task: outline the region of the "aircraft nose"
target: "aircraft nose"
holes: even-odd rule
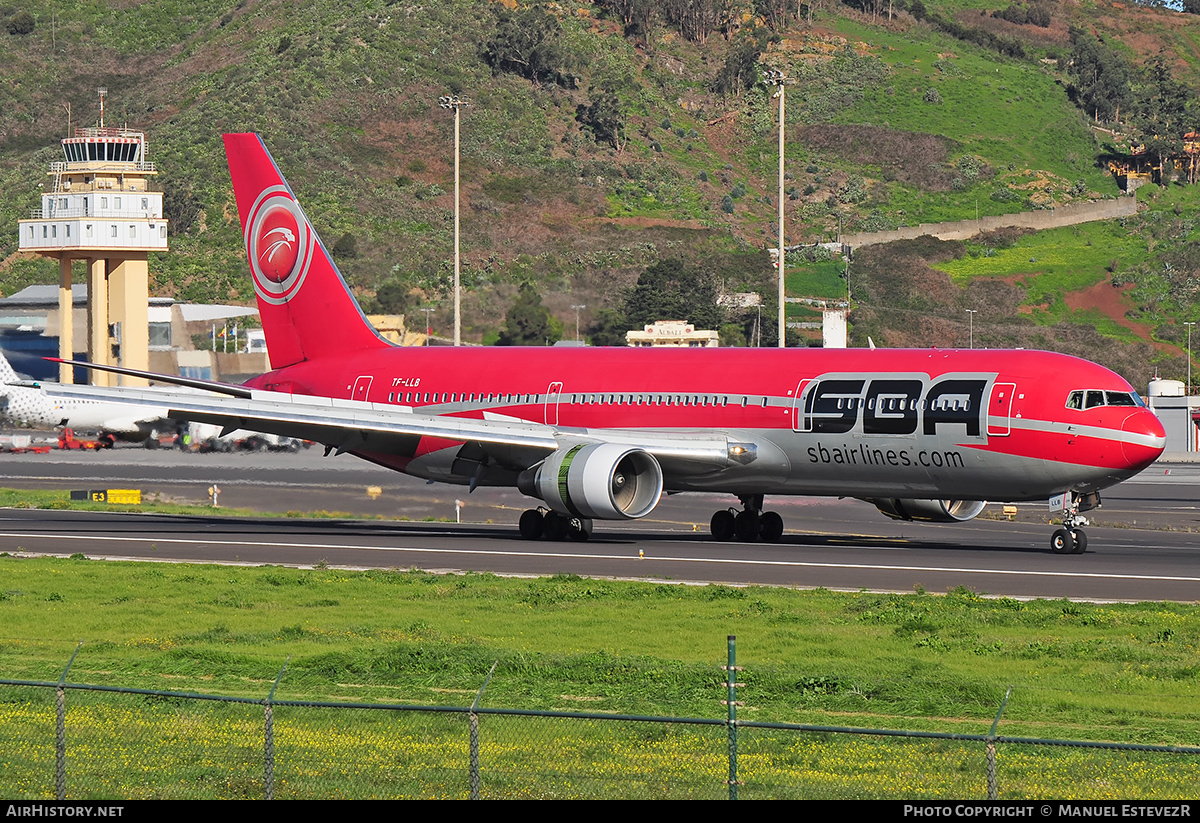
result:
[[[1122,443],[1123,454],[1130,468],[1136,471],[1140,471],[1155,462],[1165,449],[1166,435],[1163,425],[1154,413],[1148,409],[1141,409],[1128,416],[1122,424],[1122,430],[1127,436]]]

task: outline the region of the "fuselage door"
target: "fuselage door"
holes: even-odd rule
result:
[[[555,381],[550,384],[547,391],[544,409],[544,420],[545,424],[554,426],[558,425],[558,409],[560,397],[563,385],[561,381]]]
[[[1011,421],[1015,392],[1015,383],[997,383],[993,385],[987,413],[987,435],[992,436],[1008,436],[1011,432]]]
[[[796,432],[806,432],[812,430],[812,424],[811,417],[805,414],[804,403],[804,391],[813,383],[813,379],[804,379],[798,382],[794,395],[793,402],[793,430]]]
[[[371,384],[374,378],[368,374],[357,378],[353,386],[351,398],[354,400],[367,401]]]

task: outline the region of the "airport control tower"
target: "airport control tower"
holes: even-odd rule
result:
[[[157,174],[153,163],[148,161],[145,134],[125,128],[105,128],[103,109],[105,89],[100,89],[101,109],[99,128],[75,128],[73,135],[62,139],[64,160],[52,163],[48,173],[52,182],[44,188],[41,209],[32,210],[30,219],[19,221],[19,249],[59,260],[59,357],[73,359],[74,346],[71,317],[72,263],[83,260],[87,269],[88,295],[88,361],[148,370],[148,253],[168,251],[167,222],[163,217],[163,194],[150,189],[149,181]],[[115,375],[92,371],[92,382],[101,386],[118,382]],[[60,381],[72,382],[72,368],[60,365]],[[123,385],[145,385],[144,379],[120,377]]]

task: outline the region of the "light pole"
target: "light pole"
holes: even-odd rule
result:
[[[777,87],[774,96],[779,97],[779,129],[778,140],[779,144],[778,197],[778,266],[779,270],[778,285],[778,347],[785,347],[785,287],[784,283],[785,271],[785,218],[784,193],[785,139],[784,135],[785,115],[785,87],[790,81],[783,72],[777,69],[769,69],[763,72],[764,82],[768,85]]]
[[[576,316],[576,321],[575,340],[579,341],[580,310],[586,308],[586,304],[579,304],[570,306],[575,310]]]
[[[430,313],[436,310],[432,307],[427,307],[419,309],[426,314],[427,322],[427,328],[425,345],[428,347],[431,335],[431,324]]]
[[[461,346],[461,299],[460,276],[460,111],[463,106],[469,105],[469,101],[451,95],[439,96],[439,106],[444,109],[452,109],[454,113],[454,276],[454,323],[453,346]]]
[[[1186,322],[1184,323],[1188,328],[1187,357],[1187,394],[1190,398],[1192,392],[1191,374],[1192,370],[1192,328],[1196,322]]]
[[[967,311],[969,318],[969,348],[973,349],[973,315],[979,310],[974,310],[968,309]]]

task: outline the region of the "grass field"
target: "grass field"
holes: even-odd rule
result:
[[[919,728],[989,723],[1009,685],[1016,687],[1005,720],[1031,732],[1144,742],[1188,743],[1198,737],[1196,642],[1200,635],[1200,610],[1184,604],[1109,605],[979,598],[972,593],[887,595],[637,583],[561,577],[521,580],[484,575],[446,576],[415,572],[123,563],[0,557],[5,590],[0,598],[4,642],[0,649],[0,670],[9,678],[56,680],[79,640],[85,641],[71,674],[74,681],[260,696],[290,658],[278,696],[299,699],[358,699],[442,702],[446,689],[474,694],[493,660],[501,663],[488,691],[489,705],[549,709],[573,708],[695,716],[712,716],[727,634],[737,635],[754,719],[814,723],[832,713]]]
[[[481,706],[487,707],[723,718],[725,635],[738,637],[743,719],[980,734],[986,732],[1009,686],[1014,687],[999,732],[1010,735],[1188,745],[1197,740],[1200,610],[1183,604],[1105,605],[981,598],[972,593],[889,595],[624,582],[575,578],[507,579],[490,575],[127,563],[3,556],[0,602],[0,673],[6,678],[56,681],[81,639],[69,681],[262,698],[285,667],[276,699],[467,706],[498,662]],[[70,692],[71,737],[92,760],[78,784],[94,797],[251,796],[260,789],[253,754],[262,708]],[[721,745],[704,739],[709,732],[515,719],[488,721],[492,789],[507,796],[720,796]],[[280,709],[282,796],[461,796],[461,719],[309,709]],[[974,745],[771,733],[747,732],[746,768],[761,796],[897,797],[982,795],[981,751]],[[1005,796],[1118,797],[1179,795],[1200,776],[1200,761],[1012,747]],[[7,740],[6,794],[41,796],[45,750],[31,741],[52,735],[52,696],[23,697],[0,692],[0,738]],[[389,778],[398,760],[413,763],[404,782]],[[668,793],[661,772],[679,776]]]
[[[0,678],[56,682],[78,647],[68,682],[262,700],[279,678],[276,700],[455,706],[470,705],[495,664],[481,707],[721,719],[726,635],[737,635],[742,720],[973,734],[985,734],[1011,686],[1000,735],[1192,746],[1200,733],[1199,609],[1187,603],[1097,604],[982,598],[968,590],[900,595],[588,580],[571,576],[525,579],[388,570],[364,571],[114,562],[0,555]],[[250,798],[262,796],[262,705],[71,690],[67,693],[68,789],[72,798]],[[481,741],[485,797],[724,797],[727,764],[723,728],[594,720],[484,716]],[[467,797],[464,716],[283,705],[275,710],[276,797]],[[744,797],[964,798],[986,795],[981,744],[743,729],[738,761]],[[1185,797],[1200,778],[1200,758],[1001,744],[1001,798]],[[0,686],[0,792],[13,797],[52,798],[54,708],[52,690]],[[66,507],[65,493],[2,492],[0,502]],[[171,506],[170,511],[196,513],[203,507]]]

